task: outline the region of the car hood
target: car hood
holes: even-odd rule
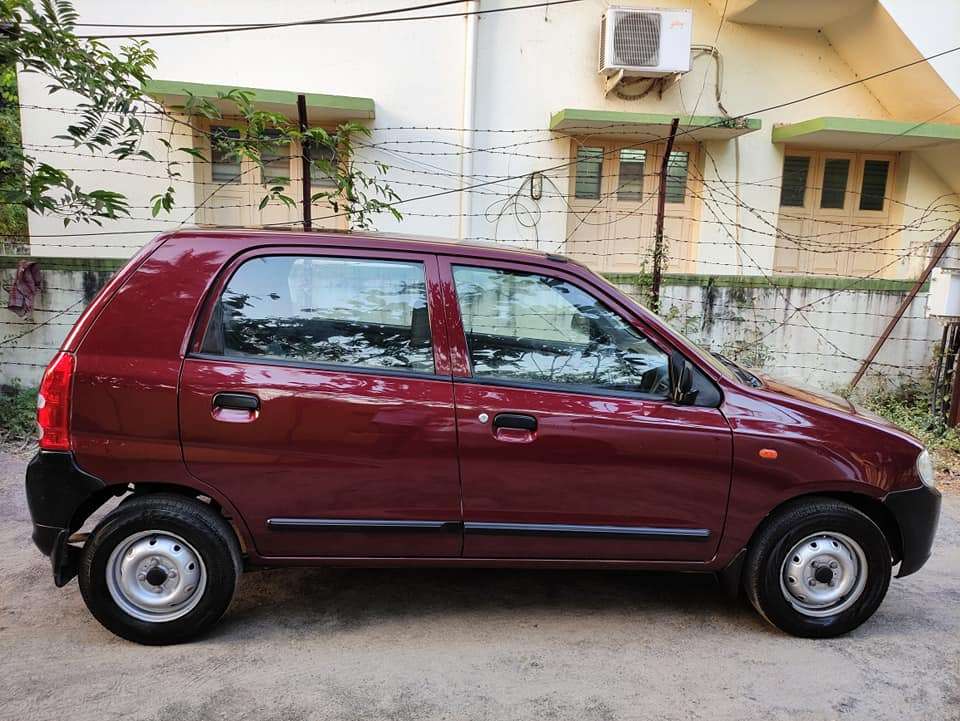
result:
[[[851,402],[839,395],[798,385],[792,384],[768,375],[758,374],[763,384],[763,388],[767,391],[835,410],[859,415],[859,409]]]
[[[886,419],[853,403],[840,395],[816,389],[812,389],[784,381],[771,376],[757,373],[763,384],[763,389],[769,392],[816,405],[822,407],[847,414],[876,427],[893,432],[900,436],[904,436],[922,446],[921,441],[898,426]]]

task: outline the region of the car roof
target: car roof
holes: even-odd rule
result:
[[[534,249],[524,248],[498,241],[462,241],[444,238],[396,233],[359,230],[350,231],[331,229],[320,229],[308,231],[290,228],[264,227],[229,227],[193,226],[178,229],[164,234],[168,240],[183,237],[205,237],[222,241],[236,240],[239,246],[254,246],[267,244],[290,245],[320,245],[341,246],[349,244],[369,249],[385,248],[418,252],[473,256],[512,261],[524,261],[566,263],[579,264],[563,255]]]

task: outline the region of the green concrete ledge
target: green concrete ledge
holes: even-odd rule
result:
[[[775,126],[772,132],[772,142],[798,147],[840,149],[867,151],[882,143],[882,152],[905,151],[947,143],[960,142],[960,125],[940,123],[900,121],[839,117],[820,117],[796,123]]]
[[[662,114],[565,108],[554,113],[550,119],[550,129],[572,135],[585,134],[604,136],[642,136],[663,137],[668,133],[674,114]],[[679,134],[697,141],[724,140],[760,130],[762,121],[758,118],[727,118],[720,116],[686,115],[679,117]]]
[[[0,269],[16,268],[21,261],[29,260],[38,262],[42,270],[84,271],[107,272],[115,272],[124,266],[129,260],[120,258],[89,258],[0,255]]]
[[[824,277],[799,275],[751,276],[692,274],[664,274],[662,285],[703,286],[749,288],[765,288],[770,287],[833,290],[860,290],[865,291],[906,293],[913,287],[915,280],[894,280],[871,278],[841,277]],[[603,274],[610,282],[620,285],[649,285],[651,276],[640,274]],[[928,281],[920,290],[926,292],[930,286]]]
[[[259,109],[288,114],[296,112],[297,98],[298,93],[293,91],[165,80],[148,80],[143,89],[145,94],[171,106],[185,104],[189,94],[209,100],[222,112],[229,113],[233,106],[218,99],[220,95],[236,90],[252,93],[255,106]],[[304,93],[309,118],[316,121],[369,120],[375,118],[375,104],[372,98],[310,93]]]

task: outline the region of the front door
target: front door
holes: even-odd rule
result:
[[[476,558],[628,559],[703,561],[712,558],[719,543],[731,477],[732,435],[719,409],[668,402],[668,347],[628,319],[614,299],[571,275],[515,264],[441,261],[453,357],[464,515],[464,556]]]
[[[333,251],[296,249],[251,252],[234,261],[210,299],[202,332],[184,363],[180,393],[180,420],[184,457],[190,473],[221,490],[243,515],[262,557],[324,556],[408,557],[460,555],[461,517],[453,399],[443,321],[427,299],[437,279],[434,256],[403,253]]]

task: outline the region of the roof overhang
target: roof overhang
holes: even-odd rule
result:
[[[808,29],[821,28],[846,19],[876,4],[877,0],[804,0],[800,3],[796,0],[730,0],[726,15],[732,21],[737,23]]]
[[[669,129],[675,115],[664,114],[575,109],[566,108],[554,113],[550,120],[550,130],[570,135],[598,137],[637,138],[649,140],[664,139],[669,135]],[[726,140],[759,130],[762,122],[757,118],[742,118],[734,119],[715,116],[679,116],[679,135],[688,140],[703,141]]]
[[[236,112],[235,103],[223,100],[219,97],[233,89],[253,93],[253,101],[257,109],[289,115],[296,115],[298,93],[291,91],[163,80],[149,80],[144,87],[145,94],[158,100],[168,106],[183,106],[191,95],[209,100],[226,116]],[[315,123],[326,123],[353,120],[369,120],[375,118],[375,105],[373,99],[361,97],[308,93],[304,93],[306,100],[308,120]]]
[[[944,144],[960,142],[960,125],[937,123],[920,123],[899,121],[833,117],[820,117],[796,123],[779,125],[772,130],[772,141],[797,147],[861,151],[874,150],[891,152],[916,150]]]

